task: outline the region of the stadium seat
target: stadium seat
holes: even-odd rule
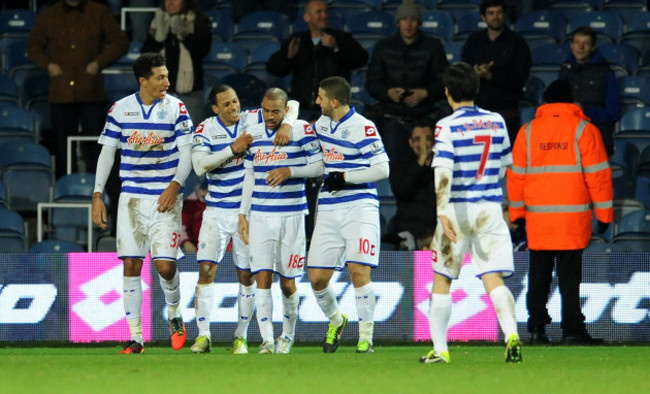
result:
[[[547,44],[539,47],[531,53],[532,63],[530,70],[530,75],[540,79],[543,81],[545,86],[547,86],[552,82],[557,79],[562,63],[567,60],[570,50],[568,44]]]
[[[20,214],[4,207],[0,207],[0,253],[22,253],[26,252],[27,240],[24,226],[24,222]]]
[[[27,56],[25,49],[26,40],[20,40],[12,43],[5,49],[3,65],[4,73],[10,75],[19,87],[24,82],[24,74],[36,70],[41,70]]]
[[[249,74],[254,75],[266,83],[267,86],[271,86],[273,82],[278,78],[270,73],[266,70],[266,64],[271,55],[277,52],[281,46],[279,42],[270,42],[269,44],[260,46],[255,49],[251,52],[250,60],[242,72]]]
[[[610,156],[609,160],[612,171],[612,176],[616,177],[620,175],[631,175],[636,172],[637,162],[639,158],[639,151],[635,144],[628,141],[618,139],[614,141],[614,153]]]
[[[454,20],[458,20],[466,15],[479,12],[481,1],[479,0],[438,0],[436,7],[437,10],[447,12]]]
[[[223,8],[222,9],[205,11],[206,16],[210,19],[210,26],[213,40],[225,42],[230,41],[234,31],[234,26],[233,17],[231,9]]]
[[[328,27],[338,30],[344,30],[346,22],[341,14],[328,8]],[[307,23],[304,21],[302,9],[297,14],[295,19],[294,19],[292,31],[293,33],[305,31],[308,29]]]
[[[229,43],[212,41],[210,53],[204,58],[204,69],[208,72],[210,70],[226,72],[228,74],[233,73],[237,73],[244,69],[248,61],[249,54],[247,50],[235,42]]]
[[[52,130],[51,117],[51,109],[50,105],[49,100],[43,99],[45,100],[32,100],[29,104],[27,109],[29,113],[33,116],[37,123],[37,131],[40,136],[44,136],[48,132]]]
[[[386,11],[367,11],[355,14],[346,19],[347,25],[347,29],[356,39],[365,38],[372,38],[378,40],[393,35],[397,29],[394,16],[390,13]]]
[[[645,209],[650,209],[650,175],[645,173],[641,173],[636,176],[637,184],[635,190],[635,200],[639,201],[644,205]]]
[[[289,28],[289,24],[288,17],[283,13],[276,11],[255,11],[244,16],[238,23],[236,31],[231,38],[232,41],[244,39],[268,39],[283,40],[288,36]]]
[[[381,10],[387,10],[396,13],[397,8],[403,3],[403,0],[384,0],[381,6]],[[415,3],[421,5],[423,9],[433,10],[437,6],[438,0],[415,0]]]
[[[624,173],[618,173],[617,176],[612,178],[614,198],[617,199],[634,199],[635,196],[636,178],[634,174]]]
[[[421,29],[422,31],[438,38],[444,42],[451,41],[455,32],[455,26],[454,21],[450,14],[444,11],[436,10],[424,10],[422,13],[422,20]]]
[[[24,109],[29,109],[32,104],[36,101],[48,101],[50,78],[49,74],[45,71],[42,71],[25,74],[25,78],[19,89],[19,93],[21,105]]]
[[[132,72],[128,73],[104,73],[104,84],[107,97],[109,103],[113,103],[123,98],[136,92],[138,88],[137,82],[133,76]]]
[[[31,246],[28,251],[30,253],[46,253],[50,254],[55,253],[78,253],[85,252],[84,248],[78,244],[73,242],[61,240],[44,240],[36,243]]]
[[[88,241],[88,212],[87,208],[63,208],[53,207],[50,211],[50,219],[49,226],[52,230],[51,239],[67,241],[85,245]],[[53,202],[58,203],[92,203],[92,196],[94,189],[95,175],[86,173],[72,173],[64,176],[58,179],[54,186]],[[111,203],[107,200],[104,202],[108,205]],[[97,236],[99,232],[95,232],[95,241]]]
[[[7,191],[5,186],[3,182],[1,180],[0,183],[0,208],[7,208]]]
[[[569,19],[570,29],[572,31],[581,26],[588,26],[595,30],[599,39],[604,39],[612,43],[616,43],[623,33],[623,22],[619,16],[613,13],[606,11],[595,11],[581,14],[571,19]]]
[[[635,47],[624,44],[606,44],[598,47],[598,49],[603,56],[609,63],[611,68],[615,73],[617,77],[626,76],[634,74],[639,65],[639,54]]]
[[[237,92],[241,105],[241,110],[258,108],[262,97],[267,87],[263,81],[253,75],[243,73],[241,74],[231,74],[224,77],[221,82],[230,86]]]
[[[527,40],[542,40],[549,43],[558,43],[562,42],[567,32],[567,21],[561,13],[553,10],[540,10],[523,14],[515,21],[514,30],[523,36]]]
[[[542,104],[543,98],[543,93],[545,89],[545,84],[541,79],[531,75],[527,80],[524,85],[523,90],[523,95],[519,103],[520,107],[525,106],[536,107]]]
[[[448,62],[452,64],[456,63],[460,61],[462,56],[462,52],[464,44],[460,42],[454,41],[447,41],[443,43],[443,44]]]
[[[647,146],[650,145],[650,107],[643,108],[634,110],[624,113],[618,125],[618,130],[614,135],[614,139],[623,139],[631,142],[636,145],[640,152]]]
[[[617,84],[619,96],[623,113],[636,109],[650,106],[650,77],[649,77],[635,75],[631,76],[617,78]]]
[[[608,242],[604,243],[591,243],[585,248],[584,253],[590,253],[609,254],[622,251],[622,246]]]
[[[588,1],[560,0],[558,1],[552,1],[549,8],[560,13],[564,16],[567,21],[570,21],[576,17],[586,13],[590,13],[597,9],[602,9],[598,6],[595,7]]]
[[[19,93],[17,84],[8,76],[0,73],[0,105],[10,105],[19,106]]]
[[[640,236],[636,239],[626,239],[628,238],[621,239],[617,239],[613,240],[614,244],[612,244],[616,246],[616,251],[621,252],[650,252],[650,236]]]
[[[650,146],[646,146],[640,153],[638,156],[638,161],[636,164],[636,174],[646,175],[646,176],[650,175]]]
[[[614,198],[613,205],[614,215],[613,219],[614,225],[614,234],[617,234],[620,223],[623,217],[632,212],[640,211],[645,209],[643,203],[635,199],[625,198],[620,199],[618,198]]]
[[[131,73],[132,75],[132,65],[135,60],[140,56],[143,43],[139,41],[131,41],[128,52],[114,64],[108,67],[108,70],[116,69]]]
[[[641,1],[619,0],[607,0],[604,5],[603,10],[614,13],[620,17],[627,26],[636,16],[640,14],[647,13],[647,2],[642,0]]]
[[[480,30],[485,29],[487,25],[482,19],[479,13],[474,12],[463,15],[456,22],[456,30],[452,40],[457,41],[464,41],[473,33]]]
[[[51,155],[44,146],[35,143],[15,142],[10,142],[0,145],[0,178],[10,192],[8,199],[8,206],[13,210],[21,212],[25,211],[36,212],[36,206],[38,202],[48,202],[52,199],[54,180],[54,174]]]
[[[616,233],[612,239],[613,243],[625,239],[645,239],[650,242],[650,210],[640,210],[628,213],[622,217]]]
[[[36,120],[33,115],[24,109],[11,105],[0,106],[0,143],[6,143],[14,141],[37,143],[38,138],[37,131],[37,125]]]
[[[20,37],[25,38],[29,37],[29,33],[34,27],[36,17],[36,13],[32,11],[24,9],[0,9],[0,37]]]
[[[626,21],[626,28],[624,33],[620,38],[618,42],[622,44],[626,44],[634,47],[642,54],[650,52],[650,12],[641,12],[635,14],[633,17]]]

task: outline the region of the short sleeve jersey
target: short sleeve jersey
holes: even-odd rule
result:
[[[216,168],[206,173],[208,181],[208,194],[206,198],[206,206],[226,211],[231,214],[239,212],[241,202],[244,173],[244,158],[233,156]],[[239,121],[231,126],[226,126],[218,116],[211,117],[202,122],[196,129],[194,135],[192,151],[213,154],[225,149],[230,149],[230,145],[251,126],[263,122],[260,109],[241,112]]]
[[[374,123],[356,112],[352,109],[337,123],[327,116],[321,116],[314,125],[317,137],[321,144],[326,177],[330,172],[346,172],[365,169],[375,164],[389,161],[380,136]],[[318,204],[320,210],[334,210],[341,206],[352,206],[364,203],[370,203],[375,206],[379,205],[375,182],[357,184],[345,184],[342,190],[332,193],[327,192],[324,187],[320,190]]]
[[[500,169],[512,164],[511,146],[504,120],[500,114],[492,112],[474,106],[458,108],[450,115],[442,119],[437,123],[435,131],[434,159],[431,166],[449,168],[453,173],[450,198],[450,202],[473,202],[484,201],[501,202],[503,198],[499,177]]]
[[[293,124],[291,139],[287,146],[274,146],[273,140],[277,131],[268,130],[263,123],[250,127],[249,132],[253,138],[245,163],[245,168],[253,168],[255,180],[251,202],[251,211],[270,216],[283,216],[300,213],[306,215],[308,211],[305,189],[305,178],[290,178],[277,187],[268,186],[266,180],[267,172],[277,168],[288,167],[301,167],[315,162],[322,161],[322,156],[320,144],[313,129],[306,121],[296,120]]]
[[[122,193],[129,196],[150,199],[156,199],[165,190],[176,174],[180,156],[178,147],[191,144],[193,126],[185,105],[178,99],[168,94],[163,100],[156,100],[152,106],[144,106],[137,92],[114,103],[109,111],[103,132],[97,143],[121,149],[120,178],[122,182]]]

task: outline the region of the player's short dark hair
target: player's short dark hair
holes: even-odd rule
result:
[[[459,62],[448,67],[444,72],[442,78],[443,86],[447,88],[450,95],[455,102],[468,101],[472,101],[476,98],[480,85],[480,78],[472,66],[464,62]]]
[[[318,86],[325,91],[327,95],[330,99],[335,99],[343,105],[349,105],[351,100],[351,89],[350,85],[347,80],[342,77],[338,76],[334,76],[323,79]]]
[[[213,87],[212,87],[209,93],[209,101],[211,105],[218,106],[218,104],[217,95],[231,89],[234,91],[234,89],[230,86],[226,84],[219,84]]]
[[[140,77],[147,79],[153,75],[153,68],[157,67],[166,66],[166,61],[165,57],[157,53],[143,53],[135,60],[132,67],[135,76],[138,81]]]
[[[505,0],[485,0],[481,3],[480,8],[480,13],[481,15],[485,15],[487,8],[499,6],[503,7],[504,12],[508,13],[507,12],[507,4]]]
[[[597,41],[597,35],[596,31],[592,28],[588,26],[580,26],[573,31],[571,36],[571,40],[572,42],[576,34],[581,35],[590,36],[592,45],[595,45]]]
[[[276,101],[280,101],[282,102],[284,107],[286,107],[288,100],[288,95],[283,89],[275,87],[270,87],[272,88],[267,89],[264,94],[264,98],[268,98],[269,100]]]

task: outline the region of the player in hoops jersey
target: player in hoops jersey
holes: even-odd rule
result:
[[[144,351],[141,319],[142,289],[140,275],[144,258],[149,252],[157,270],[167,306],[172,348],[178,350],[182,348],[186,339],[185,327],[179,306],[180,296],[179,277],[176,264],[181,232],[182,190],[185,181],[191,170],[191,147],[193,126],[186,107],[180,100],[167,94],[167,90],[170,85],[164,56],[155,54],[143,54],[133,64],[134,73],[139,83],[139,91],[114,103],[109,111],[105,127],[98,141],[103,147],[98,159],[95,187],[92,202],[92,221],[101,228],[106,228],[106,209],[102,199],[102,194],[114,161],[116,149],[121,150],[120,175],[122,185],[118,206],[116,235],[118,257],[123,260],[123,301],[131,336],[131,340],[121,353],[125,354],[140,353]]]
[[[501,115],[476,107],[474,101],[479,88],[479,76],[469,64],[459,63],[447,68],[443,75],[443,83],[448,102],[454,112],[437,123],[435,133],[434,158],[435,183],[438,221],[432,243],[432,265],[434,272],[434,285],[430,300],[429,321],[433,349],[419,360],[424,363],[447,363],[451,362],[447,342],[447,330],[452,308],[452,299],[450,293],[451,280],[458,278],[465,253],[469,250],[476,275],[480,277],[497,313],[498,321],[505,335],[506,349],[506,362],[521,362],[521,342],[517,332],[513,297],[510,291],[504,284],[503,277],[509,277],[515,272],[509,231],[502,215],[501,203],[503,198],[499,179],[504,176],[507,166],[512,164],[511,148],[505,123]]]
[[[234,333],[233,354],[248,354],[247,336],[248,326],[255,307],[255,279],[250,270],[248,248],[241,240],[238,233],[238,218],[244,174],[244,155],[252,142],[252,137],[247,131],[250,127],[263,121],[261,110],[241,111],[240,103],[236,93],[232,87],[221,84],[211,89],[209,96],[213,112],[217,115],[207,119],[197,127],[194,135],[192,151],[192,160],[195,172],[200,176],[204,174],[208,180],[208,193],[199,236],[197,259],[199,266],[199,277],[195,292],[195,306],[197,325],[200,332],[190,350],[195,353],[209,352],[211,347],[211,334],[210,330],[211,312],[214,301],[214,281],[217,269],[231,240],[233,244],[233,256],[239,282],[238,303],[238,325]],[[293,100],[291,113],[287,118],[287,123],[279,128],[285,133],[279,136],[285,140],[274,139],[277,144],[284,143],[289,137],[292,121],[296,118],[298,103]]]
[[[257,353],[264,354],[288,354],[293,346],[300,296],[297,291],[295,280],[303,274],[306,249],[305,216],[308,212],[305,190],[305,178],[321,175],[323,171],[322,157],[320,145],[312,128],[307,122],[300,120],[293,122],[291,141],[288,146],[274,146],[273,140],[288,109],[286,92],[278,88],[270,88],[265,93],[261,106],[264,123],[248,128],[253,140],[245,162],[246,172],[239,221],[240,237],[250,245],[250,266],[257,279],[257,319],[263,341]],[[273,308],[271,289],[274,273],[280,277],[280,285],[283,295],[283,333],[274,341],[272,316]]]
[[[309,252],[308,265],[311,284],[318,304],[330,322],[323,346],[324,353],[332,353],[337,350],[341,334],[348,323],[348,318],[340,309],[336,299],[336,294],[329,282],[334,270],[341,271],[346,264],[355,289],[357,310],[359,319],[359,341],[357,347],[357,353],[373,353],[374,312],[376,299],[371,279],[371,269],[377,267],[380,249],[379,202],[374,182],[389,177],[389,160],[378,132],[374,124],[350,107],[350,84],[342,77],[329,77],[321,81],[317,101],[322,110],[322,115],[315,124],[314,128],[322,147],[325,170],[324,185],[319,194],[316,222]]]

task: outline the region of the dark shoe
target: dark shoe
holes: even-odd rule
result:
[[[593,338],[590,334],[585,331],[584,333],[577,335],[569,335],[563,336],[563,344],[570,346],[574,345],[583,346],[596,346],[604,344],[604,339],[600,338]]]
[[[548,337],[543,326],[541,326],[533,329],[530,336],[529,344],[532,345],[547,345],[551,343],[551,341]]]

